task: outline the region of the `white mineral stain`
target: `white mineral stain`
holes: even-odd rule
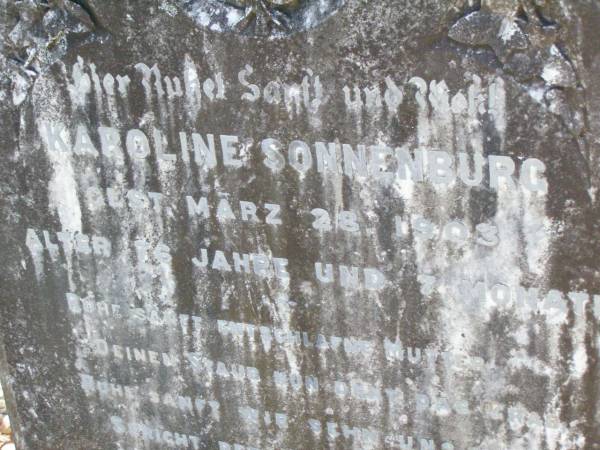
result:
[[[584,341],[577,340],[572,362],[572,368],[571,372],[574,377],[579,379],[584,375],[587,370],[588,366],[588,361],[587,354]]]
[[[550,49],[550,54],[542,71],[541,76],[548,85],[555,86],[571,87],[576,83],[576,77],[573,68],[561,53],[559,49],[555,44]]]
[[[518,27],[514,21],[508,18],[503,18],[499,33],[499,37],[504,43],[508,43],[512,38],[519,31]]]
[[[500,245],[486,250],[463,248],[459,254],[447,254],[450,246],[440,243],[432,248],[421,242],[415,242],[416,260],[420,272],[436,274],[448,288],[443,294],[440,315],[445,318],[441,341],[446,348],[471,352],[477,345],[479,330],[483,330],[492,310],[508,311],[515,306],[514,300],[498,303],[488,295],[483,305],[473,305],[468,302],[465,290],[456,280],[483,281],[489,286],[499,283],[509,286],[518,286],[523,278],[519,257],[523,252],[527,263],[526,270],[541,276],[544,272],[550,245],[550,222],[545,213],[545,197],[501,183],[497,193],[496,215],[493,219],[499,230]],[[450,107],[453,117],[454,137],[457,151],[465,151],[460,128],[468,130],[464,134],[469,137],[468,148],[469,153],[483,153],[483,114],[488,112],[503,149],[507,129],[505,83],[499,78],[493,78],[484,96],[481,80],[475,76],[468,95],[467,114],[463,117],[463,107],[460,95],[453,97]],[[417,128],[417,141],[420,145],[434,147],[447,144],[447,134],[443,131],[447,126],[446,114],[442,114],[446,104],[443,85],[431,84],[438,91],[429,95],[431,107],[422,99],[427,87],[417,79],[413,83],[422,86],[416,96],[419,109]],[[554,366],[529,355],[525,349],[529,341],[526,326],[521,326],[516,337],[517,347],[511,351],[511,357],[506,368],[507,372],[527,370],[550,379],[554,374]],[[546,430],[543,421],[536,415],[525,410],[522,420],[528,421],[529,429],[526,436],[514,440],[512,448],[541,448],[538,444]],[[414,185],[412,189],[405,183],[396,181],[398,191],[406,202],[407,210],[417,212],[421,207],[422,186]],[[445,205],[451,197],[438,189],[435,198],[437,219],[444,221],[449,218]],[[573,371],[576,376],[584,373],[587,364],[584,351],[575,351]],[[506,438],[499,429],[497,437],[486,439],[482,448],[496,448],[494,445],[506,442]],[[503,378],[498,378],[493,384],[484,388],[491,392],[505,390]],[[550,333],[549,346],[558,349],[558,333],[555,327]],[[514,237],[520,233],[524,236],[524,249]],[[452,389],[460,392],[460,386],[453,382]],[[556,316],[551,322],[564,320],[564,316]],[[554,354],[550,360],[557,362],[559,355]],[[514,427],[519,430],[521,425],[515,422]],[[479,322],[481,327],[475,326]]]
[[[542,77],[547,83],[551,85],[555,85],[559,84],[561,78],[561,74],[560,69],[553,65],[548,65],[543,68]]]
[[[227,13],[226,17],[228,26],[232,27],[236,25],[243,17],[243,12],[242,14],[241,10],[235,9],[230,9]]]
[[[203,26],[207,26],[210,24],[211,18],[209,14],[203,12],[199,12],[197,16],[197,19],[199,23]]]
[[[27,239],[25,244],[28,246],[34,267],[36,278],[39,282],[43,279],[45,266],[44,261],[44,251],[43,247],[39,245],[37,241],[31,242]]]
[[[535,100],[537,103],[541,104],[545,104],[545,95],[547,88],[544,86],[540,84],[536,85],[533,85],[527,89],[527,91],[531,98]]]
[[[201,107],[201,99],[200,82],[195,64],[189,54],[186,54],[184,58],[184,80],[186,100],[186,105],[188,120],[193,123],[196,119]]]
[[[529,270],[538,276],[543,276],[547,261],[549,256],[550,242],[551,222],[545,213],[545,197],[537,195],[528,191],[523,191],[520,210],[522,211],[521,222],[522,230],[525,240],[525,254]]]
[[[12,97],[13,105],[18,106],[24,101],[27,96],[28,90],[30,85],[28,80],[22,76],[16,73],[13,78],[13,82]]]
[[[501,143],[500,151],[504,149],[505,136],[507,127],[506,118],[506,99],[505,84],[501,77],[496,77],[490,85],[488,89],[489,95],[488,94],[489,112],[493,119],[495,127],[500,137]]]
[[[176,16],[177,12],[177,8],[173,5],[169,3],[165,2],[161,2],[159,5],[159,9],[167,14],[172,17]]]
[[[527,369],[533,373],[539,376],[552,377],[556,375],[556,369],[538,358],[533,358],[527,354],[527,350],[522,349],[512,350],[511,355],[507,363],[507,367],[513,370]]]
[[[81,211],[77,193],[78,190],[74,172],[72,158],[70,152],[63,152],[47,151],[47,156],[52,166],[53,174],[48,186],[49,196],[49,208],[56,212],[60,222],[62,231],[71,232],[82,232]],[[70,143],[70,137],[66,131],[60,134],[64,141]]]

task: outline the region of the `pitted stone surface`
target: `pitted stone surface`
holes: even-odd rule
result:
[[[242,1],[0,0],[0,193],[1,377],[18,449],[304,449],[333,448],[469,450],[514,449],[599,449],[600,213],[600,6],[593,0],[419,1]]]

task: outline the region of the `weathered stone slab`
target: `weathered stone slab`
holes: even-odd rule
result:
[[[600,208],[598,203],[600,134],[600,7],[596,1],[461,1],[256,0],[42,1],[2,1],[0,140],[2,296],[2,379],[19,449],[305,449],[328,448],[415,449],[599,449]]]

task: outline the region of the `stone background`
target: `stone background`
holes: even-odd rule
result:
[[[159,391],[202,390],[227,405],[241,399],[259,409],[287,411],[290,416],[374,426],[391,432],[453,442],[456,448],[600,449],[600,422],[598,314],[589,300],[582,315],[572,307],[561,321],[540,313],[521,314],[510,307],[476,306],[463,302],[459,280],[483,277],[492,281],[551,289],[600,293],[600,209],[598,204],[600,127],[600,5],[592,0],[460,1],[347,1],[336,14],[312,30],[277,39],[210,31],[190,18],[177,2],[151,0],[1,1],[0,25],[0,162],[1,254],[2,379],[19,449],[84,449],[143,448],[141,441],[115,435],[108,417],[116,413],[202,437],[210,449],[221,439],[266,448],[319,448],[328,446],[325,432],[319,440],[300,425],[277,435],[246,428],[234,410],[222,412],[221,422],[181,415],[155,405],[107,404],[85,395],[78,373],[84,371],[125,384],[145,383]],[[39,119],[127,128],[159,126],[173,137],[181,129],[254,137],[373,143],[382,140],[458,151],[467,140],[470,150],[546,161],[549,193],[543,198],[479,188],[438,190],[423,184],[410,189],[395,183],[324,181],[314,172],[303,178],[289,168],[275,176],[261,165],[258,150],[248,156],[258,170],[219,170],[203,175],[161,171],[155,164],[124,170],[95,161],[55,158],[46,151],[36,130]],[[210,357],[257,367],[263,375],[284,367],[327,377],[352,376],[403,389],[410,415],[393,412],[394,404],[340,401],[330,393],[282,395],[268,382],[261,388],[223,384],[210,378],[202,389],[185,373],[128,371],[86,353],[78,319],[69,314],[64,297],[65,292],[91,293],[113,302],[229,320],[368,339],[379,343],[377,351],[351,358],[343,354],[323,358],[313,351],[293,349],[277,354],[216,337],[214,330],[202,330],[194,340],[166,328],[133,330],[119,323],[88,322],[86,332],[161,351],[197,350]],[[270,80],[301,80],[309,67],[333,93],[352,86],[366,87],[390,77],[404,90],[404,101],[398,114],[389,114],[384,108],[345,110],[343,96],[336,96],[316,114],[296,113],[261,102],[250,104],[239,100],[241,91],[231,88],[229,101],[194,110],[182,98],[163,103],[133,82],[130,96],[116,107],[92,89],[80,104],[69,89],[83,72],[122,74],[140,80],[134,64],[159,65],[163,76],[180,76],[187,61],[193,61],[204,77],[219,72],[234,83],[245,63],[254,67],[253,81],[262,86]],[[500,245],[488,251],[409,239],[405,243],[393,239],[393,213],[422,214],[440,223],[458,218],[472,226],[493,220],[501,228]],[[213,195],[216,186],[237,199],[285,204],[283,227],[221,225],[215,220],[199,223],[187,219],[183,195]],[[189,262],[203,242],[212,248],[248,252],[259,250],[290,258],[291,285],[194,270]],[[37,261],[25,245],[27,228],[105,235],[112,240],[116,257],[103,262],[62,254],[61,264],[53,264],[47,254]],[[86,207],[85,190],[91,186],[106,187],[110,184],[166,193],[175,200],[170,214],[93,211]],[[383,292],[352,292],[311,282],[314,260],[384,268],[391,281]],[[416,367],[406,364],[391,367],[382,351],[384,339],[399,339],[408,346],[469,354],[483,359],[484,365]],[[296,212],[307,204],[329,210],[356,209],[380,220],[376,232],[350,236],[342,232],[318,233]],[[158,267],[154,281],[143,280],[136,270],[134,236],[167,243],[174,253],[171,268]],[[414,389],[436,395],[465,397],[471,406],[469,415],[413,410]],[[458,94],[482,101],[468,117],[449,119],[451,100]],[[448,291],[423,295],[423,273],[452,286]],[[291,309],[277,300],[282,295],[301,305]],[[353,445],[339,436],[338,449]],[[384,449],[379,441],[363,444]]]

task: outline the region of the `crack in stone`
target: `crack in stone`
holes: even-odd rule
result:
[[[104,28],[101,23],[96,13],[93,8],[87,0],[68,0],[78,5],[86,12],[94,26],[100,29]]]

